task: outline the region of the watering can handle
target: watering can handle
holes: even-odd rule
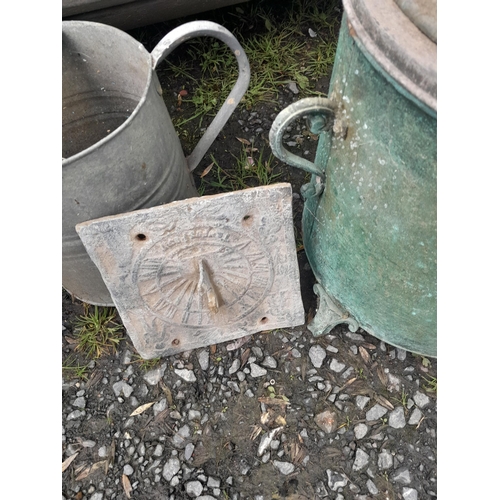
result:
[[[310,131],[315,134],[332,129],[336,108],[333,101],[327,98],[315,97],[302,99],[290,105],[279,113],[272,124],[269,135],[270,145],[274,155],[282,161],[290,165],[294,166],[318,176],[324,181],[325,173],[316,164],[292,153],[283,147],[282,140],[284,134],[288,126],[300,117],[307,116],[309,123]]]
[[[231,92],[191,154],[186,158],[189,170],[193,172],[237,106],[249,86],[250,76],[250,68],[247,56],[238,41],[226,28],[213,22],[207,21],[193,21],[180,26],[171,31],[158,43],[151,53],[153,69],[156,69],[161,62],[176,48],[185,41],[198,36],[211,36],[220,40],[228,46],[237,59],[239,72],[238,78]]]

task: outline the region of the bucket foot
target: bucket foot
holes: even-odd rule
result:
[[[331,298],[320,284],[316,283],[313,287],[313,290],[318,297],[319,306],[315,316],[307,327],[315,337],[327,334],[336,326],[339,324],[346,323],[351,332],[355,332],[360,327],[356,320],[349,316],[349,313],[342,308],[338,302]]]

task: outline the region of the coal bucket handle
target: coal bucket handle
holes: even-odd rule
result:
[[[191,154],[186,159],[190,172],[195,169],[233,112],[248,88],[250,79],[250,68],[248,59],[243,49],[237,40],[226,28],[213,22],[207,21],[193,21],[177,27],[165,36],[151,52],[153,66],[153,70],[176,48],[185,41],[198,36],[209,36],[219,39],[229,47],[236,58],[238,64],[239,76],[231,92]]]
[[[315,134],[325,131],[332,130],[336,108],[333,101],[327,98],[315,97],[302,99],[290,105],[279,113],[272,124],[269,135],[270,145],[273,153],[277,158],[286,163],[311,173],[319,177],[324,181],[325,173],[316,164],[299,156],[292,153],[283,147],[282,140],[288,126],[292,124],[298,118],[306,116],[308,119],[310,131]]]

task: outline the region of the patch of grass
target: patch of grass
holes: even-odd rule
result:
[[[226,170],[222,168],[212,154],[211,156],[212,162],[210,172],[203,176],[198,191],[201,196],[209,192],[224,192],[271,184],[282,175],[272,169],[276,159],[271,155],[265,160],[263,150],[259,152],[249,141],[239,140],[243,142],[243,147],[238,157],[232,155],[235,161],[231,169]]]
[[[402,405],[406,413],[407,409],[408,410],[407,406],[408,394],[403,387],[399,398],[392,398],[393,400]]]
[[[250,2],[225,11],[220,19],[213,19],[228,28],[242,46],[249,60],[251,77],[249,87],[242,100],[242,104],[249,110],[257,103],[263,101],[272,102],[277,98],[279,89],[291,82],[296,83],[300,97],[319,94],[314,90],[314,81],[331,74],[336,48],[336,36],[340,23],[340,2],[325,1],[295,0],[282,3],[279,9],[270,5],[268,1]],[[236,60],[228,47],[220,41],[203,37],[185,42],[187,58],[169,58],[164,70],[176,77],[183,77],[192,88],[192,95],[183,101],[192,103],[195,107],[194,117],[213,116],[221,106],[237,79],[238,71]],[[201,72],[201,77],[194,76],[194,61]]]
[[[78,342],[75,349],[82,352],[89,358],[98,358],[105,354],[116,351],[117,346],[123,338],[123,326],[116,321],[116,312],[114,308],[102,307],[95,306],[93,312],[89,312],[89,308],[87,305],[84,315],[77,318],[74,323],[74,331]]]
[[[80,364],[80,363],[76,356],[72,355],[66,358],[62,366],[63,373],[67,374],[70,378],[78,378],[82,380],[87,380],[88,378],[87,372],[88,368],[88,364]]]
[[[431,392],[435,392],[437,395],[437,378],[432,376],[428,377],[423,376],[423,377],[426,382],[427,383],[423,386],[426,391]]]
[[[139,365],[140,369],[144,371],[148,371],[153,369],[159,365],[161,361],[161,358],[155,358],[149,359],[147,360],[141,357],[138,353],[134,353],[133,356],[135,359],[130,362],[134,364],[134,363]]]

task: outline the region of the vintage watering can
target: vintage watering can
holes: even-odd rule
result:
[[[79,299],[90,304],[112,306],[113,302],[97,268],[91,260],[75,230],[75,224],[89,220],[155,206],[177,200],[198,196],[191,172],[198,164],[236,107],[248,87],[250,76],[248,60],[241,46],[231,33],[220,25],[206,21],[197,21],[185,24],[168,33],[150,53],[137,41],[121,30],[102,24],[83,21],[64,21],[63,26],[62,59],[62,224],[63,228],[62,259],[63,287]],[[227,44],[237,60],[239,71],[238,79],[220,110],[191,154],[186,159],[162,97],[162,90],[155,70],[164,58],[184,41],[197,36],[212,36]]]
[[[302,223],[305,250],[318,283],[313,287],[319,298],[318,312],[308,327],[314,335],[326,334],[338,323],[347,323],[352,332],[359,327],[394,346],[432,357],[437,355],[436,334],[436,215],[436,119],[437,113],[435,1],[344,0],[344,11],[328,98],[306,98],[291,105],[276,116],[270,132],[270,141],[274,154],[282,160],[312,174],[310,182],[301,188],[305,202]],[[282,146],[282,137],[287,127],[299,117],[307,117],[313,133],[321,133],[314,163],[293,154]]]

